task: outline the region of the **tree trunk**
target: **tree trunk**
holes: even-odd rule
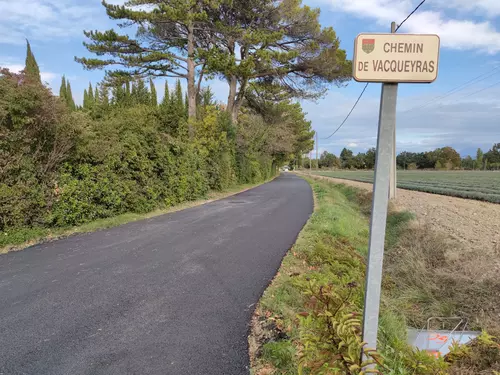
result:
[[[233,114],[236,101],[237,91],[237,78],[234,76],[230,76],[228,80],[229,86],[229,92],[227,106],[227,111],[231,116],[231,120],[232,118],[234,124],[235,120]]]
[[[229,87],[229,91],[227,105],[226,111],[230,114],[233,123],[235,123],[234,113],[234,109],[237,93],[237,77],[231,74],[227,79]],[[232,57],[235,53],[235,43],[232,39],[228,41],[228,50]]]
[[[190,138],[193,134],[192,125],[192,121],[196,119],[196,97],[195,74],[194,51],[194,26],[192,22],[188,23],[187,45],[188,51],[187,72],[187,76],[188,112],[188,122],[189,132]]]
[[[245,93],[248,83],[248,78],[246,78],[240,83],[240,87],[233,105],[233,110],[232,108],[231,116],[233,123],[237,122],[240,109],[243,103]]]

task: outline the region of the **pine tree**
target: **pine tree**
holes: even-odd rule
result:
[[[136,82],[132,82],[130,93],[130,102],[132,105],[136,105],[138,102],[138,97],[137,84]]]
[[[70,85],[69,81],[67,81],[66,96],[66,101],[67,105],[70,110],[76,110],[76,106],[72,95],[71,85]]]
[[[66,80],[64,75],[63,75],[61,84],[60,89],[59,95],[60,99],[66,103],[67,101],[67,85]]]
[[[134,85],[135,89],[135,95],[136,103],[141,104],[149,105],[151,102],[151,97],[143,79],[138,79],[136,85]]]
[[[124,88],[123,85],[118,85],[113,88],[112,92],[113,98],[112,103],[115,105],[125,105],[126,97],[126,93]]]
[[[87,89],[84,89],[83,106],[84,109],[87,109],[89,107],[88,100],[89,100],[88,96]]]
[[[92,109],[94,105],[95,101],[94,96],[94,91],[91,83],[89,81],[88,96],[87,105],[86,109]]]
[[[187,93],[185,94],[184,107],[184,115],[187,119],[188,116],[188,112],[189,100]]]
[[[180,118],[184,117],[185,113],[185,109],[184,106],[185,106],[183,98],[183,94],[180,80],[178,79],[176,83],[175,95],[174,100],[174,107],[176,112],[179,117]]]
[[[29,81],[34,82],[41,83],[41,79],[39,67],[33,54],[31,48],[29,41],[27,39],[27,52],[25,66],[25,73],[26,77]]]
[[[156,108],[158,106],[158,102],[156,88],[152,79],[151,77],[149,82],[150,86],[150,91],[151,101],[151,105]]]
[[[165,81],[165,87],[164,96],[161,104],[162,106],[165,110],[169,110],[171,101],[168,83],[169,82]]]
[[[94,105],[98,105],[100,104],[99,87],[97,86],[100,86],[96,84],[94,96],[94,102],[93,100]]]
[[[127,100],[130,100],[131,94],[131,92],[130,81],[127,81],[125,85],[125,93]]]
[[[107,85],[102,84],[100,87],[99,93],[100,105],[105,109],[109,107],[109,92],[107,87],[105,86]]]

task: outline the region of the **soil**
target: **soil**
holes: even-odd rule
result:
[[[428,225],[436,231],[444,232],[453,238],[459,241],[469,250],[479,250],[483,252],[493,252],[497,253],[500,249],[500,204],[485,202],[401,189],[397,189],[397,197],[393,203],[398,210],[407,210],[414,213],[419,224]],[[355,181],[319,176],[314,176],[314,178],[328,179],[337,183],[344,184],[372,191],[372,184]]]

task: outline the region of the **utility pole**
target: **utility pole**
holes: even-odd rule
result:
[[[318,132],[316,132],[316,155],[317,167],[318,172],[319,170],[319,139]]]
[[[396,111],[398,83],[383,83],[382,87],[378,131],[377,151],[373,194],[372,213],[370,225],[369,248],[368,254],[363,321],[363,341],[367,343],[367,348],[373,349],[377,348],[377,340],[382,278],[385,237],[385,233],[389,199],[389,184],[393,153],[394,138],[396,123]],[[395,25],[393,21],[391,29],[395,31]]]
[[[397,176],[396,153],[396,125],[394,127],[392,138],[392,156],[391,165],[390,178],[389,199],[396,199],[397,185]],[[392,22],[391,27],[391,33],[396,33],[396,22]]]

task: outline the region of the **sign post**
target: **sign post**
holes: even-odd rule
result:
[[[440,41],[438,35],[390,34],[359,34],[355,41],[353,67],[353,76],[356,81],[363,82],[379,82],[383,83],[381,92],[375,172],[366,279],[363,324],[363,339],[369,349],[376,349],[380,303],[385,236],[389,196],[391,169],[396,156],[393,154],[395,145],[396,111],[398,83],[430,83],[437,79]],[[395,23],[390,30],[395,32]]]
[[[396,199],[397,185],[397,174],[396,151],[396,127],[394,127],[392,145],[392,156],[390,177],[389,190],[389,199]],[[391,32],[393,35],[396,31],[396,22],[392,22],[391,27]]]

